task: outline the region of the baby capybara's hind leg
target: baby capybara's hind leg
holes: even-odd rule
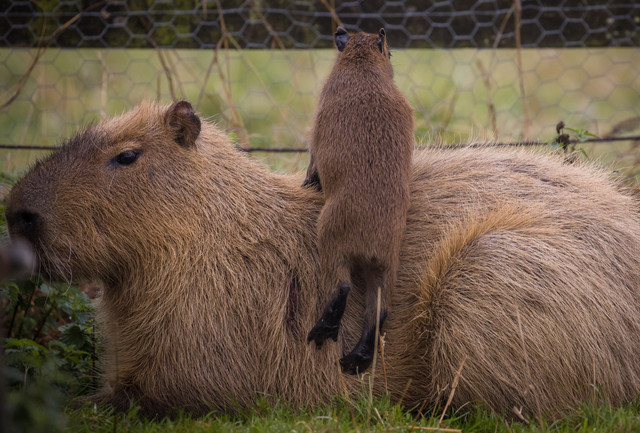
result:
[[[325,308],[323,314],[319,320],[309,333],[307,338],[308,342],[314,341],[319,349],[327,338],[331,338],[335,341],[337,341],[340,323],[346,307],[347,297],[350,290],[350,285],[346,282],[340,282],[338,286],[338,292]]]
[[[376,337],[381,330],[387,314],[386,307],[386,299],[384,287],[384,278],[385,272],[377,267],[365,269],[361,276],[365,284],[365,295],[366,299],[365,314],[361,338],[351,352],[340,359],[342,371],[349,374],[355,374],[362,373],[372,364],[375,348],[375,343]],[[380,306],[378,311],[378,302],[380,302]]]

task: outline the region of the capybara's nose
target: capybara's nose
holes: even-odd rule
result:
[[[28,242],[20,239],[16,239],[11,244],[5,243],[0,243],[0,279],[5,278],[13,278],[23,276],[34,271],[37,263],[35,254]]]
[[[9,232],[13,236],[21,236],[33,242],[36,240],[40,233],[42,228],[42,218],[38,213],[23,209],[12,212],[7,212],[6,216]]]

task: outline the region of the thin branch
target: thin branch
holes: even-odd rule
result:
[[[260,20],[265,26],[270,35],[272,36],[274,43],[276,43],[280,49],[284,50],[285,47],[281,39],[277,33],[271,25],[267,20],[262,11],[259,4],[257,6],[254,0],[251,4],[252,9],[256,14]]]
[[[338,24],[338,26],[343,26],[342,22],[338,16],[333,5],[329,5],[328,1],[326,0],[321,0],[321,2],[327,9],[331,15],[332,16],[332,20]]]
[[[520,0],[514,0],[515,8],[515,32],[517,55],[517,64],[520,90],[522,99],[524,120],[523,134],[526,141],[529,137],[530,121],[524,85],[521,39],[520,25],[520,21],[522,13],[522,6]]]

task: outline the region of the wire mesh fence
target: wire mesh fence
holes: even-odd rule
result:
[[[635,133],[640,120],[640,3],[619,0],[546,2],[541,0],[444,1],[422,0],[388,1],[350,1],[228,0],[196,2],[155,0],[105,1],[0,1],[0,146],[54,146],[81,126],[123,111],[144,99],[170,100],[183,97],[192,101],[203,117],[211,117],[233,132],[241,147],[305,149],[319,91],[336,57],[331,38],[338,23],[353,31],[373,32],[384,26],[392,49],[396,83],[414,106],[418,140],[424,144],[478,141],[547,141],[556,135],[555,126],[562,119],[569,128],[605,137]],[[638,141],[629,140],[594,145],[593,153],[613,158],[622,172],[633,176],[639,172]],[[42,152],[12,149],[2,151],[3,171],[18,171]],[[270,153],[263,156],[274,168],[290,171],[305,168],[306,155]]]

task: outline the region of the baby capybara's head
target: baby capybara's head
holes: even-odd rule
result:
[[[360,33],[348,33],[343,27],[338,27],[334,35],[334,40],[339,53],[336,65],[344,65],[352,67],[361,64],[365,69],[370,68],[373,63],[384,67],[391,77],[393,77],[393,71],[390,61],[390,53],[384,28],[381,28],[378,34]]]
[[[187,101],[179,101],[167,107],[143,103],[132,111],[85,130],[66,142],[61,149],[38,163],[14,186],[7,200],[6,217],[11,238],[25,240],[32,246],[39,260],[39,272],[49,279],[96,278],[111,282],[126,274],[128,267],[141,266],[142,249],[164,248],[163,238],[180,236],[177,232],[185,220],[193,219],[193,213],[185,203],[198,207],[198,194],[193,187],[199,171],[207,169],[199,156],[197,139],[201,133],[201,122]]]

